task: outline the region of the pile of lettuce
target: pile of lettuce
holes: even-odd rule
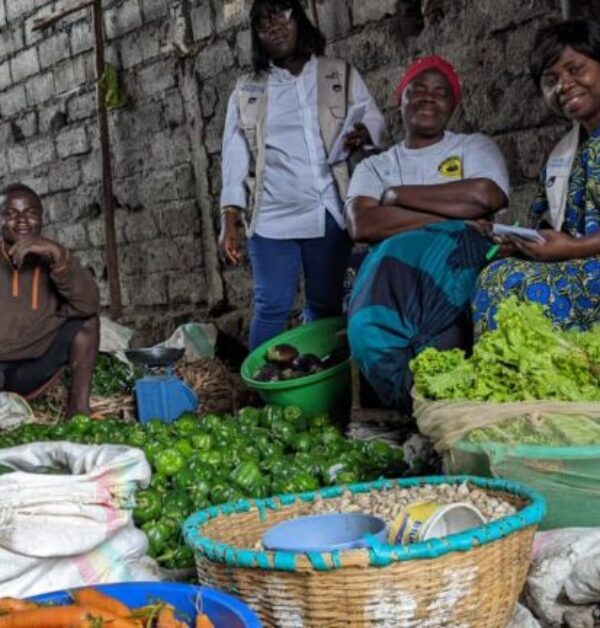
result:
[[[428,400],[463,400],[501,402],[541,400],[580,401],[600,401],[600,324],[587,331],[563,331],[553,326],[550,320],[544,316],[541,306],[534,303],[521,303],[514,297],[500,304],[496,317],[497,328],[483,334],[474,347],[472,356],[468,357],[460,350],[439,351],[433,348],[426,349],[411,362],[416,391]]]

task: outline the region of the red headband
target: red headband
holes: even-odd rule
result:
[[[459,79],[453,66],[446,60],[436,55],[430,55],[416,60],[407,68],[400,80],[395,92],[398,104],[400,104],[401,98],[405,88],[414,78],[423,72],[432,69],[436,70],[444,76],[450,85],[453,94],[455,106],[459,102],[461,93],[461,87]]]

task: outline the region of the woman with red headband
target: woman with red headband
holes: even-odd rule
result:
[[[385,405],[410,413],[412,380],[409,361],[426,346],[468,348],[472,341],[469,301],[478,273],[485,264],[490,241],[481,234],[474,220],[488,217],[507,204],[508,176],[502,155],[492,140],[480,134],[455,134],[447,131],[447,125],[460,97],[460,83],[452,65],[440,57],[430,56],[418,60],[407,69],[398,86],[397,94],[406,133],[405,139],[386,152],[361,162],[353,174],[345,205],[350,234],[358,241],[370,243],[372,247],[357,276],[349,306],[349,337],[354,359]]]

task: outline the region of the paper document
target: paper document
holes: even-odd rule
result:
[[[349,133],[354,130],[354,125],[362,121],[366,111],[365,104],[352,106],[347,113],[343,126],[331,150],[327,161],[329,165],[332,165],[348,158],[350,151],[344,147],[345,136]]]
[[[511,235],[538,243],[543,243],[547,241],[543,237],[537,230],[524,228],[516,226],[512,226],[499,224],[494,224],[492,229],[494,235],[502,236],[505,235],[509,236]]]

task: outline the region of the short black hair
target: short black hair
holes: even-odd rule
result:
[[[35,198],[42,209],[42,202],[40,197],[33,189],[26,185],[21,183],[15,183],[9,184],[0,190],[0,207],[3,209],[7,198],[9,194],[18,193],[27,194]]]
[[[529,66],[531,77],[539,88],[543,72],[559,58],[565,48],[569,47],[582,54],[600,63],[600,23],[589,19],[578,18],[552,24],[541,29],[536,35],[530,57]]]
[[[268,70],[270,59],[267,54],[258,35],[256,27],[261,9],[265,6],[272,10],[282,10],[291,9],[293,17],[296,21],[298,28],[298,40],[297,51],[299,56],[307,58],[314,54],[319,57],[324,54],[326,42],[324,34],[312,24],[299,0],[254,0],[250,13],[252,45],[252,63],[256,73]]]

